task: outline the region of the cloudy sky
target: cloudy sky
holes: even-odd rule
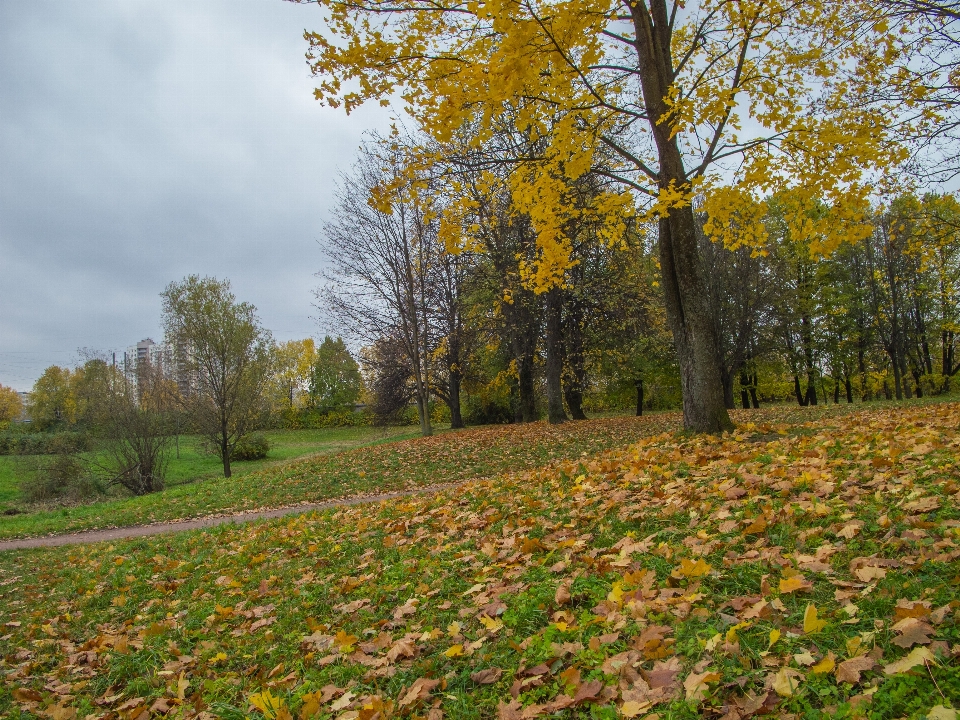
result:
[[[193,273],[231,279],[237,298],[254,303],[265,325],[281,340],[311,336],[318,332],[311,294],[322,259],[317,243],[338,170],[349,168],[364,131],[387,127],[388,112],[371,106],[348,117],[313,100],[314,83],[305,64],[303,29],[320,30],[320,10],[275,0],[167,0],[150,4],[123,0],[0,2],[0,384],[27,391],[46,366],[75,364],[78,349],[119,350],[147,336],[160,340],[160,293],[168,283]]]

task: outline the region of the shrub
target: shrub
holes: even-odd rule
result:
[[[79,432],[66,431],[55,433],[19,433],[7,432],[0,434],[0,455],[51,455],[76,453],[88,451],[93,447],[89,436]]]
[[[94,496],[103,490],[98,482],[85,465],[76,455],[66,453],[38,460],[29,474],[20,483],[21,494],[26,502],[48,502],[58,500],[75,501]]]
[[[231,460],[242,461],[247,461],[264,459],[267,455],[270,448],[269,442],[266,436],[261,433],[256,433],[240,438],[234,447],[231,456]]]

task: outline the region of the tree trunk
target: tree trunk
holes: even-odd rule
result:
[[[525,355],[518,359],[518,374],[519,414],[521,422],[535,422],[537,418],[534,385],[534,360],[532,355]]]
[[[224,478],[231,478],[231,465],[230,450],[228,442],[228,432],[225,426],[221,428],[221,452]]]
[[[546,353],[546,388],[548,404],[548,421],[552,424],[559,424],[569,419],[566,414],[563,407],[562,378],[563,359],[561,325],[562,300],[560,288],[553,288],[546,293],[545,309],[546,313],[545,333]]]
[[[729,410],[735,407],[733,388],[734,382],[733,377],[733,373],[729,372],[724,368],[721,368],[720,371],[723,394],[723,400],[725,408]]]
[[[460,402],[461,379],[459,371],[450,370],[448,377],[448,397],[447,402],[450,412],[452,429],[459,429],[464,427],[461,411]]]
[[[583,318],[582,308],[577,298],[569,296],[567,319],[564,328],[564,336],[567,346],[566,358],[567,370],[564,374],[564,395],[573,420],[586,420],[587,418],[582,408],[583,394],[586,382],[582,328]]]
[[[696,224],[692,203],[671,208],[659,222],[659,259],[667,320],[673,336],[681,374],[684,426],[688,431],[718,433],[734,429],[724,402],[719,364],[721,358],[713,316],[714,310],[709,301],[705,272],[697,241]],[[672,24],[665,2],[660,1],[653,3],[632,3],[629,10],[634,27],[642,100],[655,142],[659,165],[657,176],[660,189],[686,192],[688,180],[678,139],[672,122],[660,121],[671,111],[666,102],[676,77],[672,54],[671,32]]]
[[[642,379],[637,379],[636,384],[637,397],[636,414],[638,417],[643,415],[644,393],[644,385]]]
[[[847,373],[844,378],[845,382],[846,397],[848,404],[852,404],[853,400],[852,385],[849,373]]]
[[[794,382],[794,388],[795,394],[797,401],[800,406],[807,406],[806,397],[803,393],[798,375],[795,372],[793,376]]]
[[[900,366],[897,360],[895,352],[891,352],[894,375],[895,396],[898,401],[903,399],[902,388],[902,378]]]
[[[683,405],[684,427],[695,432],[717,433],[734,429],[725,404],[718,358],[719,354],[712,316],[712,310],[706,300],[706,286],[695,234],[695,221],[692,205],[670,209],[668,217],[661,219],[659,225],[659,253],[666,310],[676,349],[680,368]]]
[[[752,404],[753,409],[760,409],[760,404],[757,393],[756,380],[756,375],[754,375],[754,382],[750,388],[750,392]]]

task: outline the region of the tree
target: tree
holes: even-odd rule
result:
[[[171,283],[161,294],[163,305],[163,324],[168,342],[173,346],[182,370],[189,377],[190,387],[183,400],[200,434],[207,438],[222,461],[224,476],[231,477],[231,454],[238,440],[257,426],[264,413],[265,390],[272,370],[271,334],[261,326],[254,305],[244,302],[238,303],[230,288],[230,281],[192,275],[177,283]]]
[[[0,385],[0,428],[6,427],[10,422],[19,418],[23,410],[23,404],[19,393],[8,387]]]
[[[164,376],[162,368],[142,362],[135,378],[129,378],[106,365],[107,372],[98,375],[100,392],[91,397],[90,414],[98,419],[98,429],[105,440],[103,458],[97,461],[107,483],[122,486],[134,495],[144,495],[164,489],[169,449],[173,439],[176,409],[173,404],[176,384]]]
[[[340,409],[351,406],[359,399],[362,388],[362,380],[358,363],[352,356],[341,338],[333,339],[326,335],[316,352],[310,376],[309,395],[311,405],[326,411]]]
[[[331,266],[321,275],[328,283],[316,293],[329,319],[344,333],[368,345],[386,337],[400,341],[411,371],[422,435],[432,435],[429,406],[431,391],[433,339],[430,326],[431,300],[430,275],[438,250],[435,217],[427,205],[429,194],[420,186],[411,182],[394,185],[394,181],[402,176],[402,159],[392,150],[367,142],[351,174],[342,176],[337,192],[336,219],[326,225],[323,244]],[[377,191],[389,186],[385,194]]]
[[[49,366],[33,385],[28,406],[28,413],[34,425],[39,429],[48,429],[60,424],[72,425],[77,420],[77,400],[73,384],[74,373],[70,369],[57,366]]]
[[[567,201],[571,181],[592,170],[617,182],[622,191],[608,190],[596,203],[611,218],[623,217],[627,193],[646,203],[646,217],[657,222],[662,290],[681,370],[685,426],[712,433],[732,427],[724,405],[715,332],[691,203],[696,192],[706,193],[709,235],[733,243],[744,241],[727,236],[731,218],[758,193],[797,187],[809,196],[823,198],[851,218],[859,217],[868,190],[864,173],[902,160],[906,154],[888,133],[896,102],[853,103],[848,97],[850,77],[870,77],[904,50],[868,3],[815,0],[803,3],[657,0],[562,3],[551,0],[478,3],[365,0],[319,0],[330,17],[324,33],[306,33],[312,70],[321,80],[315,96],[349,111],[367,100],[400,97],[423,128],[442,143],[467,122],[473,123],[476,148],[492,138],[505,115],[535,143],[524,143],[511,159],[513,199],[534,223],[541,253],[554,267],[569,262],[567,224],[580,211]],[[830,249],[845,236],[838,226],[822,249]]]
[[[280,406],[287,410],[291,410],[303,403],[309,392],[311,377],[317,357],[316,347],[312,337],[302,340],[292,340],[276,345],[274,349],[274,380]]]

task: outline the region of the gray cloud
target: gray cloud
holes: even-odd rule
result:
[[[317,244],[337,170],[349,166],[364,130],[387,127],[388,113],[378,108],[362,109],[350,117],[316,103],[304,58],[303,28],[320,29],[319,9],[271,0],[167,0],[163,3],[95,2],[0,3],[0,383],[27,390],[46,365],[71,363],[79,346],[116,350],[147,336],[160,336],[160,290],[191,272],[230,278],[238,298],[254,303],[278,340],[315,334],[311,292],[322,257]]]

